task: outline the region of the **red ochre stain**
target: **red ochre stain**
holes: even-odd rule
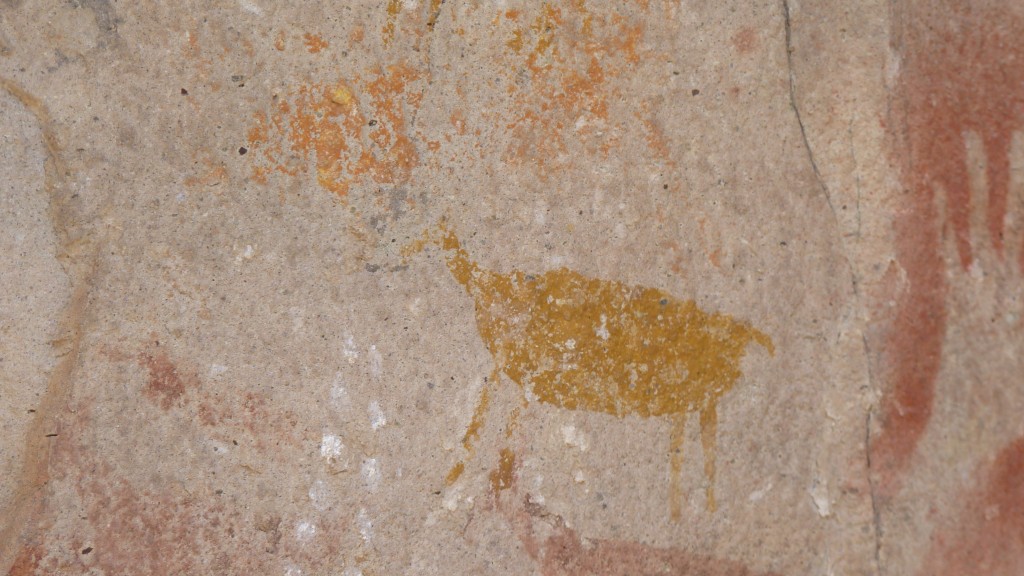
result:
[[[877,318],[884,333],[881,357],[886,389],[882,402],[882,431],[872,446],[872,467],[877,467],[882,495],[895,492],[932,415],[935,382],[940,368],[946,321],[946,266],[940,248],[942,231],[948,226],[955,238],[961,266],[966,270],[978,249],[1003,251],[1003,229],[1009,183],[1009,150],[1013,132],[1021,127],[1024,110],[1024,23],[1002,2],[989,1],[969,3],[934,0],[912,4],[896,17],[895,47],[902,58],[894,103],[895,121],[890,123],[894,160],[900,166],[906,195],[895,225],[897,263],[906,274],[905,291],[884,296],[897,302],[895,313],[885,307]],[[971,131],[980,137],[987,160],[988,202],[987,224],[994,246],[970,246],[969,216],[972,199],[964,137]],[[936,206],[939,194],[949,222],[942,222]]]
[[[635,541],[585,538],[577,531],[567,526],[562,517],[551,513],[525,497],[517,510],[505,502],[499,501],[499,506],[528,554],[539,565],[542,576],[651,576],[674,575],[727,576],[779,576],[771,572],[758,572],[737,561],[699,554],[676,548],[650,546]]]
[[[488,409],[490,390],[502,372],[523,389],[526,397],[569,410],[584,410],[617,416],[666,417],[672,422],[670,449],[670,508],[673,519],[680,517],[682,491],[679,483],[686,418],[690,412],[699,412],[709,510],[714,510],[715,452],[718,402],[741,378],[740,363],[748,344],[755,341],[774,355],[774,345],[769,337],[750,325],[723,314],[703,312],[693,301],[682,301],[661,290],[587,277],[564,267],[537,275],[514,271],[504,275],[482,268],[471,260],[454,233],[442,224],[437,232],[428,231],[423,238],[405,249],[406,256],[423,249],[427,243],[438,244],[447,254],[448,270],[474,300],[478,332],[496,362],[462,442],[470,457]],[[506,484],[514,460],[503,452],[492,486],[496,491]],[[449,485],[465,470],[462,460],[448,474]]]
[[[317,34],[307,33],[303,37],[304,43],[308,52],[311,54],[315,54],[320,52],[325,48],[329,47],[329,43]]]
[[[101,355],[115,362],[133,361],[147,370],[147,381],[143,388],[143,395],[164,410],[174,409],[192,414],[195,422],[212,430],[206,433],[222,438],[246,438],[258,448],[263,449],[271,443],[297,445],[302,441],[297,437],[298,421],[292,411],[278,412],[264,395],[248,390],[233,390],[222,386],[204,385],[193,371],[183,371],[166,351],[151,342],[138,353],[128,354],[115,347],[106,346],[101,349]]]
[[[129,481],[101,454],[85,445],[62,463],[71,467],[68,478],[73,479],[82,511],[81,520],[88,523],[89,545],[92,549],[89,558],[92,568],[106,574],[146,574],[160,576],[183,574],[246,574],[269,573],[276,567],[278,558],[262,553],[269,543],[267,535],[260,533],[254,520],[211,489],[191,493],[178,484],[138,486]],[[88,570],[79,564],[80,555],[52,573],[84,573]]]
[[[165,351],[159,350],[151,352],[140,352],[137,358],[138,364],[147,369],[149,375],[148,380],[144,388],[145,395],[156,402],[164,409],[168,409],[175,405],[180,403],[183,397],[188,390],[199,385],[197,380],[193,375],[182,374],[171,360]]]
[[[757,47],[758,41],[757,31],[752,27],[745,27],[733,35],[732,40],[733,45],[739,54],[744,55],[751,53]]]
[[[44,552],[40,546],[36,544],[29,544],[22,547],[15,559],[13,564],[9,570],[6,576],[33,576],[41,573]]]
[[[978,486],[959,499],[964,505],[963,511],[955,521],[936,531],[931,550],[918,574],[922,576],[957,576],[971,574],[983,574],[987,576],[1016,576],[1024,573],[1024,438],[1020,438],[1010,444],[999,453],[990,469],[978,477]]]
[[[288,542],[279,545],[278,523],[267,522],[259,504],[254,508],[237,506],[236,496],[223,489],[232,486],[230,470],[224,478],[219,467],[214,475],[195,458],[187,472],[175,478],[138,468],[137,464],[123,459],[133,457],[95,442],[93,431],[99,424],[93,415],[100,403],[83,395],[68,413],[51,455],[52,483],[60,497],[49,498],[34,523],[15,565],[17,575],[86,574],[141,574],[164,576],[183,574],[265,575],[279,571],[282,555],[306,565],[312,573],[327,573],[338,564],[342,531],[328,519],[317,524],[324,538],[301,549]],[[261,431],[271,442],[279,442],[289,434],[280,427]],[[141,424],[132,433],[141,438],[167,431]],[[264,414],[263,419],[268,422],[281,419]],[[121,355],[115,349],[106,355],[115,358]],[[140,444],[138,451],[153,450]]]
[[[406,64],[395,64],[376,72],[365,82],[359,78],[338,81],[333,84],[315,84],[300,86],[289,99],[282,99],[273,106],[270,113],[259,112],[248,136],[256,157],[262,158],[261,165],[254,167],[253,177],[263,183],[268,173],[274,171],[291,176],[299,176],[307,167],[311,158],[315,163],[317,181],[323,188],[343,197],[347,195],[351,186],[362,183],[399,184],[408,182],[420,159],[408,132],[407,117],[419,108],[423,92],[411,87],[423,75]]]

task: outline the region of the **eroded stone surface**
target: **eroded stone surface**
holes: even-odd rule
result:
[[[593,573],[840,574],[1018,573],[1022,552],[1003,535],[1019,529],[1020,393],[1021,148],[1016,8],[986,2],[956,9],[941,1],[831,3],[827,2],[375,2],[290,6],[252,0],[148,6],[99,1],[11,3],[0,9],[0,74],[7,142],[2,269],[7,290],[3,347],[3,462],[25,463],[1,483],[10,519],[1,527],[0,570],[15,574],[589,574]],[[414,254],[405,249],[427,234],[441,244]],[[39,392],[37,415],[26,417],[25,402]]]

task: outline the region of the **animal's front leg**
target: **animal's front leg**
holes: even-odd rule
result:
[[[473,416],[462,440],[462,445],[466,451],[465,457],[454,465],[446,477],[446,485],[452,485],[463,474],[465,467],[465,462],[471,458],[474,452],[473,443],[474,439],[479,440],[480,430],[483,426],[489,404],[491,389],[496,383],[499,374],[496,367],[489,379],[485,379]]]
[[[683,461],[683,446],[685,439],[685,429],[687,412],[683,411],[674,417],[670,439],[670,513],[673,523],[681,518],[681,498],[682,494],[681,481],[681,473]]]
[[[716,509],[716,503],[714,493],[716,454],[717,420],[717,411],[715,402],[711,401],[702,409],[700,425],[701,429],[701,440],[703,449],[705,476],[708,483],[707,490],[707,509],[713,513]]]

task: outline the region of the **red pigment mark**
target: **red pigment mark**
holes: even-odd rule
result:
[[[529,556],[539,564],[542,576],[586,576],[596,574],[607,576],[650,576],[670,574],[690,574],[706,576],[773,576],[775,573],[755,572],[741,562],[692,553],[683,549],[655,547],[632,541],[584,538],[575,530],[569,528],[561,517],[550,513],[528,499],[523,500],[523,508],[508,517]],[[537,537],[538,527],[546,533],[547,537]]]
[[[1009,153],[1013,130],[1020,129],[1024,102],[1024,42],[1024,25],[1003,2],[990,1],[966,3],[943,0],[923,1],[899,16],[895,36],[903,59],[897,89],[896,111],[904,123],[894,134],[894,160],[901,166],[903,183],[908,192],[904,209],[895,222],[897,261],[906,274],[905,291],[885,296],[897,302],[895,313],[886,308],[876,318],[886,333],[881,360],[888,389],[882,401],[883,430],[872,448],[872,467],[877,467],[882,495],[894,493],[931,416],[947,318],[945,266],[939,247],[944,225],[936,208],[936,194],[943,194],[950,227],[955,237],[961,265],[965,268],[974,260],[968,231],[971,199],[964,132],[978,133],[987,156],[988,206],[987,223],[994,245],[974,248],[1002,252],[1009,179]]]
[[[422,77],[421,73],[404,64],[396,64],[377,72],[365,83],[358,77],[350,82],[339,81],[332,85],[315,84],[299,87],[290,100],[283,99],[274,106],[270,114],[257,113],[255,124],[248,134],[254,151],[265,160],[265,165],[254,168],[253,178],[262,183],[270,170],[297,177],[308,165],[311,156],[315,161],[317,182],[324,188],[345,197],[352,185],[364,183],[385,184],[401,184],[409,181],[413,170],[419,163],[419,156],[408,132],[407,119],[419,108],[423,91],[411,89],[411,85]]]
[[[736,50],[739,54],[744,55],[751,53],[757,47],[758,41],[757,30],[751,27],[746,27],[735,33],[731,40]]]
[[[146,396],[155,401],[164,409],[170,409],[172,405],[179,404],[187,390],[198,385],[198,381],[194,375],[182,374],[171,360],[165,351],[159,350],[153,353],[147,352],[140,352],[137,357],[138,364],[148,370],[149,378],[144,389]]]
[[[203,386],[196,374],[183,372],[164,350],[144,351],[133,355],[125,353],[114,347],[104,347],[100,353],[113,362],[135,361],[150,373],[143,394],[165,410],[172,407],[192,413],[198,423],[214,430],[206,433],[223,440],[238,438],[239,434],[246,433],[251,443],[261,450],[269,443],[287,441],[292,445],[299,445],[301,441],[297,435],[298,420],[291,411],[274,411],[264,395],[251,391],[226,388],[213,385]]]
[[[38,545],[27,545],[23,546],[6,576],[31,576],[40,573],[43,551]]]
[[[268,439],[261,437],[269,420],[270,416],[265,398],[252,392],[240,393],[234,404],[229,404],[213,395],[205,395],[199,400],[198,413],[199,421],[204,425],[212,427],[229,427],[248,431],[255,440],[258,446],[262,446]],[[279,431],[274,439],[280,440]],[[286,422],[291,414],[285,414]]]
[[[228,469],[214,471],[195,459],[180,477],[167,477],[142,467],[121,451],[97,444],[91,431],[101,424],[93,417],[96,399],[79,398],[80,402],[65,413],[64,432],[55,440],[49,463],[56,475],[51,481],[57,495],[48,499],[15,562],[10,575],[51,574],[145,574],[159,576],[183,574],[267,574],[279,571],[283,557],[300,563],[312,573],[327,573],[341,561],[342,525],[352,520],[317,519],[318,533],[323,536],[310,543],[281,542],[282,531],[287,532],[272,501],[242,506],[238,500],[245,492],[235,492],[241,472]],[[273,442],[292,434],[277,415],[262,414],[264,428],[259,432]],[[140,437],[168,432],[142,421],[132,432]],[[122,355],[114,349],[108,356],[115,358]]]
[[[159,576],[182,574],[267,574],[278,566],[278,559],[263,552],[271,542],[249,515],[248,509],[235,505],[232,499],[216,493],[211,485],[186,485],[143,474],[145,480],[130,480],[124,469],[124,464],[111,461],[108,455],[87,441],[84,435],[65,439],[55,455],[66,480],[72,483],[81,512],[75,512],[73,521],[85,523],[78,531],[88,535],[89,561],[92,570],[107,574],[148,574]],[[85,558],[78,547],[70,553],[59,554],[59,564],[52,573],[85,573],[91,571],[81,564]],[[80,431],[95,425],[87,415],[91,411],[86,407],[69,426]],[[48,539],[56,554],[65,543],[58,533],[50,533]],[[51,509],[47,512],[56,519],[67,514],[64,510]]]
[[[540,573],[544,576],[586,576],[599,574],[603,576],[653,576],[670,574],[712,576],[779,576],[772,572],[756,572],[740,562],[693,553],[682,549],[650,546],[635,541],[585,538],[577,531],[569,527],[561,516],[551,513],[542,506],[519,494],[517,483],[519,474],[514,459],[509,450],[502,450],[499,466],[492,475],[492,494],[495,498],[494,504],[509,523],[529,556],[540,565]],[[501,497],[501,491],[506,491],[507,497]]]
[[[933,540],[933,546],[919,574],[923,576],[958,576],[968,574],[984,574],[988,576],[1015,576],[1024,573],[1024,437],[1013,442],[1001,451],[985,478],[978,478],[985,483],[980,489],[976,488],[960,500],[965,503],[964,511],[956,521],[939,530]]]
[[[329,43],[320,36],[315,34],[307,33],[303,36],[305,46],[310,54],[315,54],[328,47]]]

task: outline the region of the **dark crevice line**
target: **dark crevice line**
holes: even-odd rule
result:
[[[789,89],[789,104],[794,113],[800,131],[801,139],[815,177],[832,215],[839,243],[842,248],[843,256],[850,274],[850,279],[852,290],[854,296],[859,295],[858,276],[846,249],[846,243],[842,236],[842,231],[837,213],[827,186],[822,176],[812,149],[797,101],[796,92],[796,81],[793,62],[792,27],[788,0],[782,0],[782,5],[784,20],[786,57]]]

